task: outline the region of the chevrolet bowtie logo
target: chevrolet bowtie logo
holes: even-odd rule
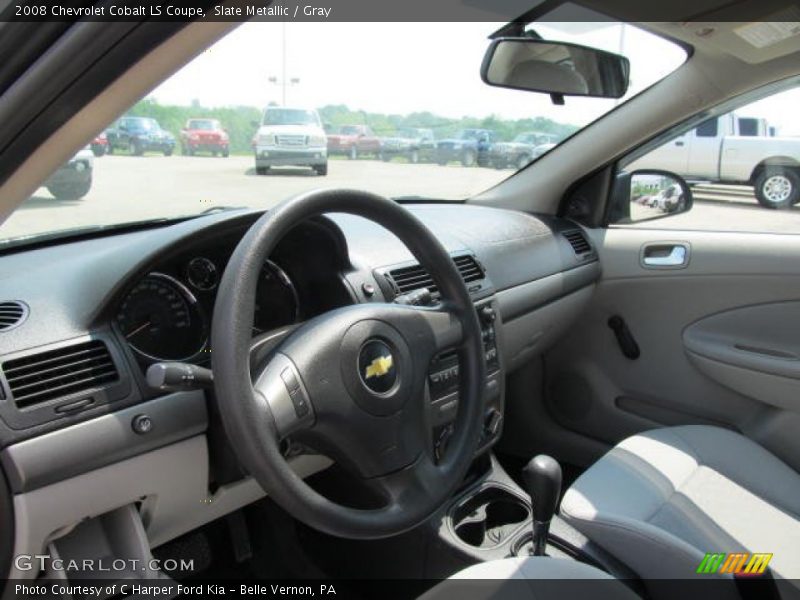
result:
[[[391,369],[393,365],[393,358],[391,354],[387,356],[380,356],[376,358],[366,367],[365,374],[365,379],[369,379],[375,377],[381,377],[387,374]]]

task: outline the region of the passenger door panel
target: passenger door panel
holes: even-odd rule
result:
[[[565,428],[611,445],[634,433],[659,426],[692,423],[704,423],[733,428],[762,443],[793,466],[800,469],[800,401],[797,393],[800,389],[800,237],[784,235],[653,230],[620,228],[589,230],[600,255],[603,272],[593,303],[568,335],[546,354],[547,406],[553,417]],[[691,251],[688,262],[682,269],[649,269],[641,261],[643,249],[652,245],[684,243]],[[614,315],[622,318],[640,348],[640,356],[632,360],[624,355],[608,322]]]

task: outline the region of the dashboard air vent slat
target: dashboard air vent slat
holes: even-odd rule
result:
[[[414,266],[403,267],[389,271],[388,276],[397,288],[399,294],[405,294],[423,288],[428,288],[432,294],[438,293],[438,289],[434,283],[432,278],[421,265],[412,265]],[[465,283],[469,283],[483,279],[486,275],[480,265],[472,255],[463,255],[452,258]]]
[[[582,231],[578,230],[573,230],[562,233],[572,247],[576,255],[582,255],[591,252],[592,248]]]
[[[1,365],[17,408],[23,408],[107,385],[119,380],[119,374],[106,345],[100,339],[5,362]]]
[[[27,306],[23,303],[18,301],[4,301],[0,303],[0,331],[7,330],[22,323],[27,316],[28,312]]]

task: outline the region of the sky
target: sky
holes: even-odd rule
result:
[[[489,87],[480,80],[479,67],[489,42],[487,38],[502,23],[424,23],[256,22],[243,24],[151,93],[161,103],[188,105],[195,100],[208,107],[247,105],[262,107],[271,102],[282,103],[282,79],[300,81],[286,87],[286,104],[313,107],[343,103],[351,109],[394,114],[424,111],[447,117],[498,115],[503,118],[548,117],[560,122],[583,126],[615,107],[615,100],[567,97],[565,106],[554,106],[547,95]],[[687,56],[678,46],[633,26],[610,23],[537,23],[535,30],[546,39],[576,42],[627,55],[631,62],[631,84],[626,99],[653,84],[681,65]],[[784,134],[800,135],[800,120],[795,109],[800,103],[800,88],[738,110],[742,115],[765,117]],[[285,72],[283,65],[285,43]]]

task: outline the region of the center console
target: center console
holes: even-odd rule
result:
[[[469,252],[452,255],[453,261],[466,285],[474,304],[481,327],[487,374],[486,386],[483,397],[483,424],[477,454],[483,453],[497,441],[502,433],[504,402],[504,366],[502,358],[501,323],[499,316],[499,306],[494,293],[494,287],[485,268],[475,255]],[[453,433],[459,402],[460,365],[456,350],[450,350],[439,354],[432,360],[428,374],[428,405],[432,447],[435,460],[439,461],[446,451],[448,443]],[[377,269],[373,274],[386,300],[409,304],[430,304],[438,300],[438,292],[434,281],[424,268],[416,262],[407,262]]]
[[[504,382],[498,345],[498,333],[499,322],[493,302],[491,298],[475,304],[481,326],[487,373],[487,379],[484,397],[484,420],[478,449],[479,453],[491,446],[500,436],[503,423],[503,396],[502,391]],[[430,366],[428,377],[434,455],[437,460],[444,454],[449,440],[454,430],[454,423],[459,403],[460,364],[456,351],[452,350],[440,354],[435,357]]]

